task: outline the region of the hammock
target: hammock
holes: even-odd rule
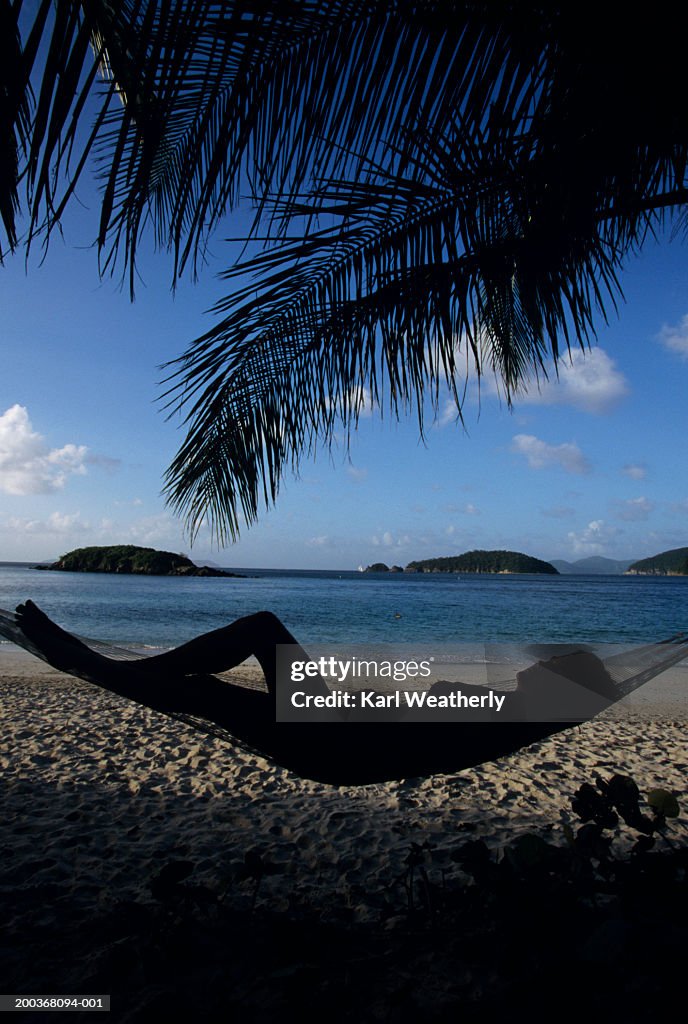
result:
[[[357,785],[457,771],[507,755],[577,724],[571,721],[379,722],[286,723],[274,721],[274,700],[264,691],[227,683],[214,676],[189,676],[189,687],[212,686],[213,697],[221,696],[212,715],[200,715],[169,706],[151,686],[118,688],[96,671],[70,670],[70,673],[182,722],[202,732],[239,745],[299,776],[334,785]],[[688,656],[688,637],[680,634],[663,641],[633,648],[598,662],[610,684],[603,705],[610,706]],[[14,613],[0,609],[0,636],[51,664],[43,649],[24,634]],[[142,661],[146,653],[71,634],[93,652],[119,663]],[[557,659],[539,663],[545,668]]]

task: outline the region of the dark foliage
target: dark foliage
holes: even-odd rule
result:
[[[473,550],[460,555],[413,561],[408,564],[407,569],[424,572],[438,571],[443,572],[490,573],[531,573],[558,574],[556,569],[550,563],[518,552],[499,550],[490,551],[482,550]]]
[[[185,515],[192,535],[208,520],[221,537],[232,536],[277,496],[283,473],[339,431],[353,431],[365,402],[396,415],[414,411],[422,433],[426,413],[453,399],[459,419],[467,379],[495,375],[508,402],[572,346],[585,346],[621,296],[619,273],[669,216],[685,226],[687,133],[685,114],[684,42],[668,5],[659,4],[647,18],[618,3],[545,4],[524,0],[390,0],[260,0],[178,2],[89,0],[1,1],[0,210],[8,247],[17,245],[17,206],[27,212],[27,245],[54,232],[86,166],[96,160],[101,183],[100,221],[94,229],[103,272],[123,268],[134,286],[136,251],[145,229],[172,254],[175,275],[202,264],[208,238],[245,193],[258,211],[246,257],[223,274],[232,290],[215,305],[216,322],[170,368],[167,401],[184,415],[189,432],[166,476],[171,507]]]
[[[208,566],[198,567],[187,556],[134,545],[115,545],[113,546],[97,546],[75,549],[64,555],[55,563],[37,565],[36,569],[58,571],[173,576],[236,577],[242,578],[242,574],[228,572]]]
[[[116,545],[114,546],[97,546],[75,549],[62,556],[57,562],[43,568],[59,571],[78,572],[117,573],[159,575],[167,575],[175,571],[189,568],[194,569],[194,564],[187,556],[134,545]]]
[[[568,829],[565,843],[559,846],[537,834],[524,834],[499,852],[479,838],[457,845],[452,858],[461,875],[439,872],[429,840],[410,842],[404,872],[379,891],[364,885],[349,895],[378,912],[367,926],[354,922],[349,901],[335,894],[325,902],[292,894],[264,850],[247,849],[219,888],[194,881],[197,866],[192,861],[164,859],[148,886],[153,899],[122,900],[101,892],[90,914],[74,900],[60,902],[60,942],[44,923],[50,884],[4,889],[9,937],[0,980],[8,992],[110,992],[113,1010],[123,1021],[149,1021],[164,1013],[169,1020],[203,1019],[265,1022],[317,1015],[336,1022],[491,1021],[510,1016],[548,1016],[564,997],[569,1014],[610,1014],[630,1022],[647,1021],[675,987],[683,967],[688,899],[686,847],[673,841],[661,853],[648,848],[646,831],[628,854],[616,849],[626,829],[636,831],[635,812],[645,815],[634,780],[618,776],[582,786],[574,798],[574,812],[585,820],[575,834]],[[647,795],[655,834],[666,833],[666,818],[678,815],[677,798],[662,789]],[[634,824],[600,825],[586,819],[600,807],[592,792]],[[260,882],[273,875],[272,887],[258,899]]]
[[[688,575],[688,547],[685,547],[666,551],[651,557],[634,562],[629,568],[630,573],[657,575]]]

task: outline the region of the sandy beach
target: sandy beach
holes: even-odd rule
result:
[[[202,932],[211,934],[218,912],[253,922],[253,937],[234,960],[224,1006],[242,1002],[241,1020],[269,1020],[285,991],[312,968],[273,969],[273,983],[249,981],[249,958],[266,956],[259,939],[269,920],[276,949],[275,923],[317,921],[318,929],[345,927],[388,936],[407,927],[409,857],[412,850],[432,886],[460,884],[462,867],[451,856],[461,842],[481,838],[495,851],[532,832],[562,845],[564,823],[576,824],[569,800],[582,783],[621,774],[633,777],[643,793],[658,787],[674,791],[682,807],[671,831],[685,843],[688,831],[686,716],[688,665],[681,663],[646,686],[631,703],[499,761],[458,773],[357,788],[335,788],[300,779],[238,746],[202,734],[185,725],[58,672],[9,646],[0,652],[2,803],[2,894],[8,911],[2,991],[23,993],[106,991],[115,971],[123,980],[115,1020],[143,1020],[172,1001],[179,1009],[182,981],[140,971],[123,921],[143,914],[137,940],[159,948],[163,940],[153,932],[193,902]],[[462,969],[427,965],[425,982],[413,991],[416,1005],[432,1020],[452,1001]],[[408,969],[394,980],[387,967],[359,1019],[393,1019],[394,992],[408,984]],[[252,685],[260,685],[257,669],[245,668],[235,673]],[[220,985],[201,973],[193,984]]]

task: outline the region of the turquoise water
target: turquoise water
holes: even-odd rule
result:
[[[129,645],[171,646],[246,614],[266,608],[276,613],[301,642],[462,642],[623,643],[650,642],[688,629],[688,579],[610,576],[546,576],[398,575],[325,572],[246,570],[247,579],[166,578],[65,573],[38,571],[27,565],[0,562],[0,607],[10,608],[30,597],[64,627],[83,635]]]

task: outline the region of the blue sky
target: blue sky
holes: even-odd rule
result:
[[[184,281],[173,298],[169,288],[170,268],[165,256],[145,255],[140,266],[142,278],[134,304],[112,279],[99,280],[95,252],[86,245],[95,222],[89,210],[75,207],[65,225],[65,239],[55,238],[43,263],[37,250],[26,268],[23,253],[8,259],[0,271],[4,354],[0,390],[0,560],[40,560],[89,544],[136,543],[189,553],[195,560],[235,566],[351,569],[377,560],[404,565],[412,559],[453,554],[473,548],[510,548],[545,558],[577,559],[594,553],[614,558],[638,558],[688,543],[688,481],[684,454],[688,373],[688,260],[681,242],[652,242],[629,266],[622,279],[627,301],[607,328],[599,318],[598,346],[585,358],[579,353],[539,390],[534,386],[508,411],[489,380],[469,388],[463,429],[444,408],[422,444],[414,420],[396,423],[373,413],[363,417],[348,459],[342,445],[303,464],[300,479],[288,478],[276,505],[234,545],[219,551],[202,532],[192,550],[180,522],[168,512],[160,495],[163,474],[183,436],[177,422],[166,420],[158,400],[161,364],[177,355],[208,325],[206,310],[222,292],[212,273],[223,266],[223,243],[214,242],[214,262],[196,287]]]

